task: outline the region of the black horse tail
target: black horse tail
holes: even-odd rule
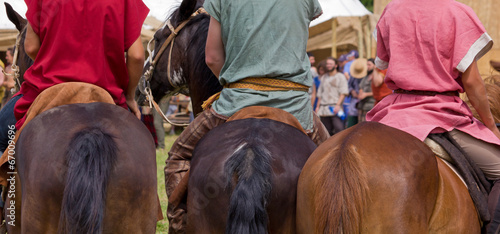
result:
[[[268,215],[266,210],[268,198],[271,191],[271,156],[268,150],[260,144],[250,144],[243,144],[230,158],[225,165],[225,173],[227,180],[227,187],[232,188],[233,179],[237,180],[235,187],[230,198],[229,210],[227,219],[226,234],[231,234],[235,233],[242,234],[260,234],[267,233],[268,219]]]
[[[109,177],[115,163],[117,155],[117,146],[112,136],[104,132],[100,128],[94,127],[89,127],[75,134],[69,145],[69,149],[67,155],[67,163],[68,167],[59,223],[59,233],[91,233],[93,234],[102,233],[102,226],[104,214],[105,202],[107,186]]]

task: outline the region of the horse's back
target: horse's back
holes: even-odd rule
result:
[[[375,233],[424,233],[433,211],[438,187],[438,170],[434,156],[428,147],[416,138],[404,132],[373,122],[364,122],[333,136],[317,148],[305,165],[299,180],[298,195],[298,230],[302,233],[310,233],[313,227],[316,233],[330,232],[335,233],[339,231],[338,223],[344,225],[340,229],[348,233],[354,232]]]
[[[104,233],[128,232],[147,233],[152,233],[155,229],[158,208],[156,190],[156,171],[155,148],[150,134],[140,121],[121,107],[104,103],[91,103],[87,104],[75,104],[60,106],[44,112],[28,123],[21,134],[17,146],[16,159],[23,189],[22,206],[23,219],[22,224],[23,231],[46,232],[57,232],[61,209],[61,203],[71,165],[69,156],[73,150],[77,154],[93,150],[85,148],[85,143],[74,142],[76,138],[90,132],[95,132],[106,137],[101,139],[92,134],[87,136],[87,140],[102,141],[108,142],[93,142],[98,145],[108,145],[116,150],[114,158],[108,169],[109,175],[106,185],[103,224],[102,229]],[[93,183],[90,178],[80,178],[85,183]],[[99,170],[96,168],[89,168],[88,171]],[[101,157],[112,157],[105,154]],[[98,154],[103,152],[93,152]],[[80,191],[84,193],[89,191]]]
[[[247,180],[248,174],[264,173],[263,180],[252,188],[244,189],[260,191],[261,187],[269,182],[270,188],[269,195],[264,197],[268,201],[254,201],[258,202],[265,202],[269,220],[269,233],[295,233],[295,214],[296,186],[299,174],[305,162],[316,146],[307,136],[295,128],[279,122],[267,119],[245,119],[228,122],[210,131],[198,144],[193,154],[188,191],[188,231],[199,233],[220,233],[225,232],[228,215],[231,211],[227,205],[232,203],[231,196],[239,181]],[[251,197],[247,200],[242,196],[234,200],[251,203],[250,199],[259,199]],[[266,154],[269,158],[267,167],[265,160]]]

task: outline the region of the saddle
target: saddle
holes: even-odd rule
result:
[[[68,104],[102,102],[112,104],[114,104],[113,97],[104,89],[95,85],[81,82],[69,82],[67,83],[62,83],[51,87],[45,90],[41,93],[38,96],[33,102],[26,115],[26,119],[23,125],[16,133],[13,145],[15,145],[20,134],[27,123],[37,116],[45,111],[55,107]],[[0,159],[0,184],[7,187],[7,178],[9,178],[7,172],[12,170],[8,169],[8,163],[9,159],[8,150],[6,150]],[[11,159],[14,155],[10,155]]]
[[[498,61],[490,60],[490,64],[496,71],[500,71],[500,61]]]
[[[299,121],[291,114],[281,109],[263,106],[251,106],[242,109],[236,113],[231,116],[227,121],[239,120],[240,119],[255,118],[260,119],[265,118],[284,123],[292,126],[296,128],[305,134],[307,133],[302,127]]]
[[[454,139],[450,137],[448,133],[433,134],[430,134],[424,141],[438,157],[444,161],[458,176],[466,186],[473,201],[479,216],[482,221],[485,222],[490,221],[490,215],[488,209],[488,195],[491,189],[491,183],[486,178],[481,170],[467,155]]]

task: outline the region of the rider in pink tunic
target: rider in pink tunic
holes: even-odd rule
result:
[[[486,97],[484,85],[477,69],[476,61],[491,49],[493,42],[473,10],[464,4],[451,0],[393,0],[385,9],[377,25],[377,53],[376,64],[379,69],[388,69],[384,83],[395,92],[381,100],[367,115],[367,120],[379,122],[404,131],[424,141],[428,134],[447,132],[455,139],[483,171],[488,179],[495,181],[500,180],[500,133],[496,127]],[[475,119],[466,103],[459,98],[458,94],[465,91],[472,102],[473,107],[479,112],[484,124]],[[490,213],[494,210],[500,194],[500,186],[496,183],[489,199]],[[500,217],[492,216],[495,223]]]

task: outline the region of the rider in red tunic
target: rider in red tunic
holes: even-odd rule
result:
[[[25,48],[28,55],[34,59],[34,65],[24,73],[25,80],[19,92],[23,95],[15,105],[16,127],[21,127],[24,121],[24,117],[32,102],[43,90],[54,85],[66,82],[82,82],[94,84],[103,88],[109,92],[117,105],[128,108],[138,116],[139,111],[134,100],[134,92],[142,70],[144,55],[144,51],[140,38],[140,34],[143,22],[149,11],[141,0],[108,0],[104,1],[60,0],[43,1],[39,0],[25,0],[28,7],[26,15],[29,22],[26,35]]]

